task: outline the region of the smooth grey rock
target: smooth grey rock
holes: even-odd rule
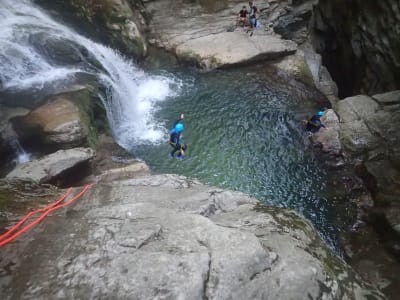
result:
[[[276,37],[255,35],[250,39],[244,32],[223,32],[198,38],[179,44],[176,48],[176,52],[178,56],[196,59],[207,69],[218,68],[218,67],[260,60],[265,60],[279,57],[294,53],[298,46],[293,42],[280,39]]]
[[[363,95],[359,95],[347,98],[338,102],[337,107],[337,112],[339,116],[341,122],[350,122],[356,120],[363,119],[367,118],[375,113],[379,110],[379,106],[377,102],[376,102],[370,97]]]
[[[356,120],[356,121],[340,124],[340,135],[341,141],[343,145],[349,153],[354,154],[361,154],[371,150],[376,149],[379,145],[379,138],[372,134],[367,126],[364,121],[360,120]]]
[[[307,63],[304,52],[301,50],[296,50],[296,54],[285,57],[277,63],[274,63],[275,66],[284,71],[296,79],[310,86],[316,85],[314,81],[313,75]]]
[[[380,129],[375,126],[381,127],[385,122],[385,116],[377,120],[376,115],[382,112],[378,103],[368,96],[360,95],[357,96],[347,98],[338,102],[335,107],[340,121],[340,134],[341,140],[345,148],[352,154],[360,154],[375,150],[380,144],[382,142],[379,133]]]
[[[71,101],[71,96],[65,95],[59,95],[53,98],[52,101],[35,109],[25,116],[17,118],[13,120],[13,125],[21,139],[30,138],[36,135],[38,140],[43,140],[44,143],[50,145],[56,145],[59,147],[64,147],[79,146],[85,143],[89,132],[88,125],[82,119],[84,112],[79,109],[78,105]]]
[[[400,91],[398,90],[390,92],[388,92],[386,93],[373,95],[372,98],[379,102],[380,104],[387,105],[399,104],[400,102]]]
[[[123,179],[132,178],[132,177],[144,174],[149,174],[149,169],[147,165],[143,162],[138,161],[119,168],[114,168],[104,171],[100,174],[97,176],[97,180],[104,181],[113,181]]]
[[[322,60],[321,55],[317,54],[311,44],[307,42],[302,44],[299,48],[304,52],[304,57],[311,72],[315,86],[328,98],[332,106],[336,104],[339,99],[338,96],[338,88],[325,66],[322,65]]]
[[[11,252],[6,249],[0,262],[0,267],[6,266],[10,260],[16,263],[12,272],[7,275],[7,284],[3,290],[3,299],[25,298],[46,299],[52,298],[85,299],[111,298],[126,299],[321,299],[386,299],[379,292],[359,279],[343,261],[332,253],[322,241],[310,223],[292,211],[259,205],[255,200],[243,194],[202,185],[196,181],[174,175],[158,175],[134,178],[122,181],[97,184],[65,214],[58,214],[36,235],[30,238],[22,238]],[[26,245],[22,250],[18,245]]]
[[[88,161],[96,155],[93,150],[89,148],[75,148],[67,150],[61,150],[39,159],[18,165],[14,170],[7,174],[6,178],[28,178],[39,183],[45,183],[50,181],[64,172],[71,169],[80,164]]]
[[[322,151],[326,153],[336,156],[342,153],[342,147],[339,135],[339,120],[335,112],[331,109],[324,112],[325,113],[321,120],[326,128],[322,128],[316,133],[312,136],[312,140],[314,144],[318,144],[322,146]]]

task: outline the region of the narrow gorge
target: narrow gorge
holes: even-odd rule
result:
[[[317,0],[253,1],[257,8],[257,28],[237,26],[238,11],[250,3],[234,0],[67,0],[2,0],[0,6],[0,210],[0,299],[396,299],[400,280],[400,207],[399,202],[400,190],[400,43],[400,4],[397,0],[373,1]],[[169,158],[168,134],[173,123],[181,113],[185,113],[183,138],[188,147],[185,161]],[[322,109],[324,128],[313,134],[305,130],[303,121]],[[37,209],[41,211],[31,219],[39,221],[18,222],[27,214]]]

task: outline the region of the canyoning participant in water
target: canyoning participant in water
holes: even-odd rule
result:
[[[178,151],[177,159],[183,160],[185,157],[185,152],[187,148],[187,145],[182,142],[181,141],[181,133],[182,133],[184,129],[184,125],[181,123],[184,118],[184,114],[181,114],[179,119],[175,121],[172,128],[170,132],[170,137],[169,142],[173,149],[170,154],[171,157],[174,157],[175,153]]]
[[[324,124],[321,122],[320,118],[324,115],[324,111],[320,111],[313,115],[310,120],[304,120],[306,130],[311,132],[314,133],[318,132],[321,127],[325,128]]]

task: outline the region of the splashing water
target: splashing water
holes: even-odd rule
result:
[[[123,146],[131,144],[152,143],[158,142],[164,137],[166,130],[153,119],[153,114],[157,107],[157,103],[179,92],[180,83],[172,76],[149,76],[139,69],[130,61],[114,50],[104,46],[78,34],[71,29],[55,21],[28,0],[2,0],[0,6],[0,64],[0,93],[16,93],[26,91],[30,92],[45,89],[50,84],[58,93],[67,85],[76,81],[79,74],[88,74],[97,78],[104,87],[106,96],[103,100],[110,122],[113,133],[117,141]]]
[[[31,154],[26,152],[23,148],[19,142],[16,138],[13,138],[10,142],[10,144],[17,156],[14,161],[18,164],[20,164],[28,162],[32,160],[32,156]]]

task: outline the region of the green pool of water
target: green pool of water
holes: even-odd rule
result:
[[[247,193],[267,204],[295,209],[313,222],[321,234],[333,248],[339,249],[338,235],[346,226],[344,208],[336,199],[329,186],[327,172],[323,169],[313,153],[308,137],[301,124],[301,120],[322,107],[315,100],[308,98],[307,93],[290,91],[283,85],[277,84],[267,78],[258,78],[255,73],[246,73],[242,71],[220,71],[206,74],[177,74],[183,81],[183,87],[178,96],[172,97],[161,103],[156,115],[156,119],[170,128],[181,112],[185,114],[183,139],[188,145],[187,157],[183,162],[169,157],[170,147],[166,135],[165,143],[142,145],[129,149],[138,157],[146,161],[153,173],[171,173],[180,174],[199,179],[204,183]]]

